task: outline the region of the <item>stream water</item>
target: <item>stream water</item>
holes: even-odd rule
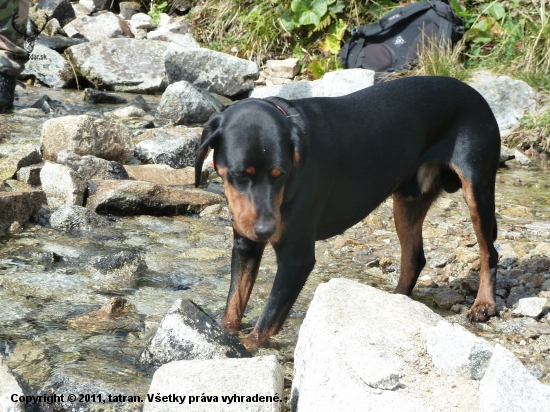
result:
[[[190,298],[218,319],[222,316],[229,284],[232,237],[230,222],[219,218],[209,219],[192,216],[161,217],[137,216],[133,217],[115,217],[113,227],[88,233],[69,234],[33,223],[26,223],[22,233],[0,237],[0,355],[6,354],[10,366],[34,394],[55,374],[116,388],[120,393],[145,394],[152,376],[138,360],[140,352],[163,316],[177,298]],[[293,351],[300,326],[317,285],[334,277],[347,277],[389,291],[393,289],[399,274],[399,246],[393,226],[390,199],[367,219],[350,229],[341,237],[317,243],[317,264],[282,330],[263,352],[275,353],[284,364],[287,378],[291,378]],[[540,162],[531,167],[521,167],[513,162],[511,167],[499,170],[497,185],[497,208],[504,209],[510,206],[523,206],[528,212],[523,216],[498,216],[499,228],[506,234],[522,233],[517,242],[526,242],[526,247],[549,239],[550,183],[545,164]],[[107,105],[95,106],[81,101],[82,92],[29,87],[20,93],[17,112],[0,117],[0,157],[5,157],[23,145],[39,143],[41,124],[50,117],[21,107],[31,105],[45,93],[66,105],[67,114],[104,113],[115,108]],[[437,249],[454,251],[458,238],[472,238],[473,232],[467,211],[460,193],[446,196],[450,208],[438,204],[431,210],[425,225],[425,241],[428,260]],[[67,320],[97,309],[113,296],[122,296],[135,305],[142,321],[139,327],[108,332],[70,328]],[[88,265],[92,258],[115,253],[122,250],[131,250],[140,254],[147,264],[147,270],[137,277],[121,282],[98,278]],[[276,269],[273,251],[267,248],[244,320],[243,336],[250,331],[267,299]],[[415,298],[430,305],[435,289],[420,287]],[[369,256],[390,260],[383,268],[368,266]],[[436,278],[443,272],[428,265],[424,273]],[[123,123],[134,129],[144,119],[134,120]],[[154,109],[159,97],[144,96]]]

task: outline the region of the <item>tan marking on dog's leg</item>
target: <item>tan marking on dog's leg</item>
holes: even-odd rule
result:
[[[401,261],[400,278],[394,292],[399,294],[410,295],[415,285],[420,272],[425,264],[423,249],[422,228],[423,222],[428,210],[436,196],[426,196],[411,200],[406,200],[398,193],[393,193],[394,219],[397,232],[401,247]]]
[[[272,245],[278,243],[284,229],[284,225],[281,218],[281,213],[280,208],[283,200],[284,194],[284,186],[275,198],[274,203],[274,210],[276,230],[275,232],[269,240]]]
[[[476,299],[468,313],[468,317],[475,322],[485,322],[492,316],[496,315],[497,311],[495,299],[496,265],[492,269],[490,264],[491,254],[490,250],[495,248],[490,244],[492,237],[492,227],[493,221],[489,222],[482,222],[482,218],[478,204],[475,197],[473,188],[470,182],[464,178],[460,171],[455,166],[451,165],[452,169],[457,173],[462,182],[463,194],[469,209],[480,252],[480,261],[481,265],[480,272],[480,284]],[[484,228],[484,225],[491,225],[491,228]]]

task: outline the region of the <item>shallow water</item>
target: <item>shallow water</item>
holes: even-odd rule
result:
[[[58,373],[85,380],[115,382],[119,390],[132,394],[146,393],[151,375],[138,361],[139,354],[148,339],[155,331],[163,315],[178,297],[192,299],[219,320],[223,312],[230,279],[230,257],[232,242],[232,230],[229,222],[221,219],[202,219],[196,216],[158,217],[116,217],[112,228],[90,233],[68,234],[27,222],[22,233],[0,237],[0,352],[7,352],[15,372],[36,392],[48,378]],[[399,247],[392,220],[390,199],[374,212],[376,224],[360,223],[346,232],[347,242],[336,247],[334,238],[316,244],[317,264],[291,312],[282,332],[272,339],[271,348],[290,366],[299,328],[317,285],[334,277],[345,277],[389,291],[393,289],[399,275]],[[497,209],[518,205],[528,207],[534,214],[526,217],[497,217],[504,234],[522,233],[532,240],[548,240],[550,228],[547,218],[550,211],[550,181],[544,164],[526,168],[512,164],[511,168],[499,169],[497,185]],[[68,328],[67,320],[97,309],[112,296],[123,296],[136,306],[144,321],[143,331],[89,332]],[[473,233],[467,209],[459,193],[447,196],[458,203],[446,211],[436,205],[427,218],[424,236],[428,260],[439,247],[453,249],[458,236],[471,237]],[[0,118],[0,156],[5,157],[26,143],[39,144],[41,124],[51,116],[18,111]],[[134,279],[110,279],[98,277],[90,270],[89,263],[92,258],[128,249],[139,252],[149,268]],[[95,106],[81,101],[82,92],[29,87],[19,95],[18,108],[30,105],[45,93],[64,104],[68,114],[104,113],[117,107],[110,105]],[[244,319],[242,337],[251,330],[268,296],[276,269],[273,250],[267,249]],[[384,272],[353,261],[360,254],[389,258],[391,264]],[[431,306],[435,291],[418,289],[415,299]],[[153,107],[158,103],[159,96],[144,96]],[[144,119],[123,122],[133,129]],[[436,272],[428,267],[422,274]],[[120,93],[130,100],[134,95]]]

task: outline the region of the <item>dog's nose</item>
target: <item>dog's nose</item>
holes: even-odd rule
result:
[[[263,239],[267,239],[272,236],[275,232],[276,231],[276,227],[274,222],[257,222],[254,226],[254,230],[257,237]]]

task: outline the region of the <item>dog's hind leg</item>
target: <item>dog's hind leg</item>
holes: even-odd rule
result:
[[[255,242],[245,237],[241,236],[234,230],[234,241],[232,253],[231,268],[231,282],[225,312],[221,322],[222,327],[232,333],[237,333],[253,287],[255,283],[266,242]]]
[[[401,192],[394,192],[393,197],[394,217],[397,234],[401,245],[401,265],[399,281],[394,293],[409,295],[411,294],[420,273],[426,262],[423,249],[422,228],[423,222],[428,211],[431,205],[438,195],[439,190],[431,190],[427,193],[424,193],[417,197],[410,199],[406,198]]]
[[[468,177],[454,164],[453,168],[461,180],[465,199],[469,209],[480,252],[480,284],[476,299],[468,314],[471,321],[478,322],[484,322],[497,313],[495,298],[496,268],[498,261],[498,255],[493,243],[496,238],[495,197],[495,180],[493,176],[470,173]]]

